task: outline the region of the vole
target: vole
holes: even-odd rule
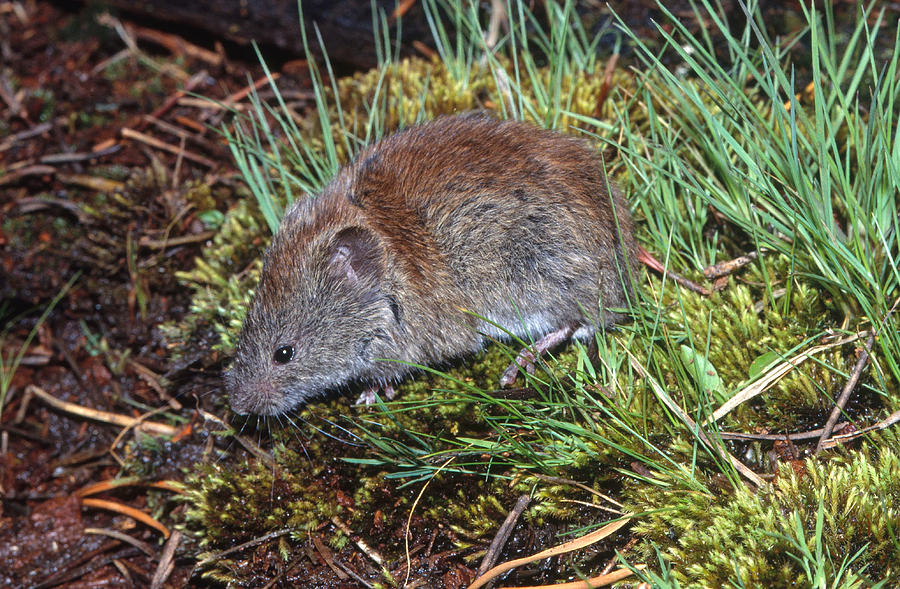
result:
[[[408,363],[432,365],[479,350],[488,338],[538,338],[538,352],[572,337],[587,338],[620,318],[616,310],[627,306],[637,249],[627,202],[606,178],[601,160],[587,142],[521,122],[501,121],[482,114],[447,116],[404,130],[367,147],[316,196],[291,205],[265,254],[261,278],[249,308],[226,382],[232,409],[239,414],[278,415],[326,391],[356,383],[386,390],[412,370]],[[514,380],[517,367],[514,363],[504,380]],[[518,363],[524,366],[532,357],[523,352]]]

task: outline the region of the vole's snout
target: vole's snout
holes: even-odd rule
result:
[[[260,415],[273,415],[279,413],[278,393],[270,383],[246,383],[239,387],[233,386],[228,386],[229,402],[231,408],[236,414],[241,415],[255,414]]]

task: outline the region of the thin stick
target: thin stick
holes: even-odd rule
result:
[[[185,158],[210,168],[216,167],[217,163],[207,158],[171,145],[153,137],[127,127],[123,127],[120,132],[124,138],[136,140],[158,149],[177,155],[181,155]]]
[[[874,328],[867,338],[865,346],[860,350],[858,359],[849,379],[845,385],[826,423],[816,448],[817,453],[823,449],[825,443],[832,433],[839,417],[842,413],[850,396],[855,388],[866,365],[871,350],[874,343],[875,333]]]
[[[891,414],[886,418],[873,425],[851,433],[838,435],[826,440],[823,449],[828,449],[837,445],[862,436],[871,431],[880,430],[900,422],[900,409]]]
[[[730,260],[725,261],[706,267],[703,271],[704,276],[708,279],[713,280],[720,277],[729,275],[735,271],[748,264],[758,258],[758,253],[754,251]]]
[[[177,433],[177,429],[166,424],[155,422],[145,421],[140,418],[134,418],[129,416],[91,409],[86,407],[58,399],[35,385],[28,385],[25,390],[53,407],[67,413],[94,420],[115,425],[137,429],[145,433],[169,436],[173,436]]]
[[[120,150],[121,146],[117,144],[112,145],[96,151],[65,153],[57,153],[45,155],[37,159],[40,164],[58,165],[81,162],[99,158],[107,155],[111,155]]]
[[[160,118],[177,104],[179,100],[183,98],[208,78],[208,73],[204,70],[195,74],[187,81],[182,89],[178,90],[169,97],[162,105],[152,112],[149,116],[156,119]],[[142,118],[137,123],[137,130],[142,130],[149,122],[146,118]]]
[[[9,136],[0,143],[0,152],[10,149],[16,142],[42,134],[52,129],[53,125],[61,123],[58,121],[50,121],[48,122],[42,123],[20,132]],[[2,89],[2,84],[0,84],[0,89]]]
[[[559,484],[566,484],[575,486],[584,490],[589,493],[593,494],[607,501],[620,508],[623,508],[622,504],[611,497],[600,492],[590,487],[583,483],[573,480],[560,477],[544,475],[539,473],[534,473],[534,476],[539,479],[548,482]],[[617,513],[620,515],[624,512],[618,511]]]
[[[500,552],[505,545],[519,518],[530,502],[530,496],[522,494],[518,499],[514,507],[509,513],[493,539],[476,573],[477,578],[481,576],[495,565],[500,556]]]
[[[258,459],[262,461],[274,469],[277,466],[274,457],[252,441],[246,436],[236,433],[231,434],[244,448]],[[227,430],[233,431],[233,427],[217,416],[202,409],[196,410],[205,420],[210,421]]]
[[[183,53],[191,57],[205,62],[214,67],[219,67],[223,61],[223,55],[206,49],[194,44],[185,41],[183,37],[164,33],[155,29],[151,29],[135,25],[131,23],[125,23],[125,28],[134,36],[140,39],[158,44],[166,48],[172,53],[176,55]]]
[[[289,534],[292,530],[289,528],[283,528],[283,529],[275,531],[219,552],[201,560],[195,564],[192,573],[203,568],[211,563],[215,562],[220,559],[233,553],[241,551],[247,548],[255,546],[276,538]]]
[[[205,231],[198,234],[181,236],[160,240],[152,239],[146,236],[141,237],[138,241],[138,246],[152,249],[157,249],[161,250],[174,247],[196,243],[200,243],[212,238],[217,233],[214,231]]]
[[[264,76],[254,81],[252,84],[241,89],[224,98],[221,102],[224,105],[231,106],[245,98],[253,92],[258,91],[264,86],[270,83],[273,83],[279,80],[280,74],[275,72],[268,76]]]
[[[150,585],[151,589],[160,589],[171,574],[174,568],[174,558],[175,552],[181,542],[182,534],[176,530],[172,534],[165,543],[157,568],[153,575]]]
[[[738,440],[785,441],[783,440],[796,441],[820,437],[824,428],[818,428],[816,429],[798,433],[764,434],[757,434],[738,432],[718,432],[718,436],[723,439],[734,440]],[[847,422],[836,425],[836,429],[843,427]]]
[[[5,174],[0,178],[0,186],[13,183],[20,179],[28,176],[51,175],[55,173],[56,169],[51,166],[34,164],[36,165],[25,165],[14,170],[12,165],[7,169]]]
[[[637,260],[650,268],[663,275],[664,278],[668,277],[678,284],[686,288],[703,296],[708,296],[711,294],[709,290],[702,286],[668,269],[644,248],[639,246],[637,254]]]
[[[91,498],[82,498],[81,502],[83,506],[104,509],[125,515],[143,523],[157,530],[167,539],[170,535],[170,531],[166,526],[151,516],[135,508],[116,502],[107,500]]]
[[[103,528],[98,528],[88,527],[83,530],[85,534],[89,534],[102,535],[116,539],[120,541],[131,545],[137,548],[149,556],[153,556],[154,551],[149,544],[122,532],[115,530]]]
[[[385,568],[384,559],[377,551],[372,548],[364,541],[361,538],[357,537],[354,541],[359,549],[383,569]],[[336,516],[331,517],[331,522],[349,537],[358,536],[350,527]]]

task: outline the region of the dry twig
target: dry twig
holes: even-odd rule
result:
[[[512,531],[521,515],[530,502],[530,496],[522,494],[518,499],[516,504],[507,516],[505,520],[498,530],[478,568],[476,574],[479,577],[485,574],[488,570],[494,566],[500,555],[500,552],[505,545]]]
[[[645,249],[639,246],[637,256],[637,260],[658,273],[662,274],[663,278],[668,278],[680,285],[703,296],[708,296],[711,294],[709,290],[667,268]]]
[[[723,276],[727,276],[758,258],[758,253],[754,251],[742,256],[740,256],[731,260],[725,261],[706,267],[702,272],[707,279],[712,280]]]
[[[838,420],[849,398],[856,386],[858,382],[862,372],[865,367],[875,340],[875,333],[873,329],[869,334],[864,347],[859,352],[859,356],[853,370],[838,399],[826,423],[816,448],[816,452],[823,450],[826,442],[831,435]]]
[[[172,534],[166,542],[162,551],[157,568],[153,575],[150,585],[151,589],[160,589],[171,574],[174,568],[174,556],[182,538],[182,534],[176,530]]]
[[[122,127],[121,132],[122,136],[127,139],[132,139],[146,144],[157,149],[165,151],[185,158],[210,168],[215,168],[217,163],[207,158],[164,142],[151,136],[127,127]]]

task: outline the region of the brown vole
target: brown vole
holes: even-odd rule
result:
[[[431,365],[481,349],[487,337],[507,337],[495,324],[526,340],[543,336],[543,348],[570,337],[587,338],[600,326],[610,326],[618,316],[607,309],[626,307],[631,271],[637,252],[627,203],[608,183],[599,158],[586,142],[519,122],[504,122],[482,115],[447,116],[400,132],[368,147],[315,198],[297,202],[288,210],[266,254],[261,279],[249,309],[226,382],[232,408],[238,413],[281,414],[326,391],[353,383],[388,387],[411,370],[407,363]]]

